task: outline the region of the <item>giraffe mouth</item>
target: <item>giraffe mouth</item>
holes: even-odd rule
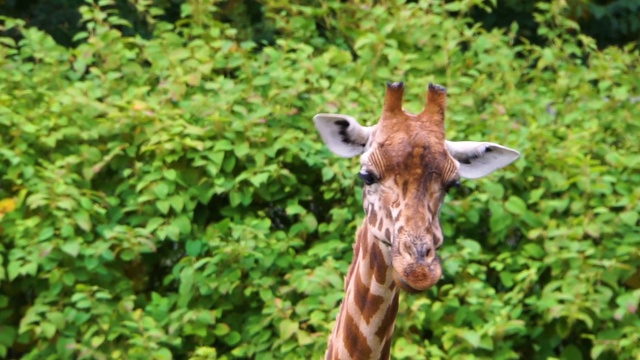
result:
[[[439,280],[442,274],[441,263],[434,249],[430,256],[421,251],[414,251],[416,245],[406,242],[402,244],[394,243],[392,247],[392,256],[393,278],[397,285],[402,289],[408,292],[413,293],[425,291],[435,285]],[[400,249],[408,249],[410,247],[409,251]],[[422,246],[417,247],[422,249]]]
[[[410,293],[416,293],[426,291],[437,283],[441,276],[441,268],[439,262],[436,264],[431,264],[431,266],[421,267],[415,267],[409,266],[409,269],[398,269],[394,265],[393,277],[397,285],[402,289]]]
[[[417,289],[416,289],[411,286],[394,270],[393,272],[393,276],[394,280],[399,287],[405,291],[411,293],[417,293],[422,291]]]

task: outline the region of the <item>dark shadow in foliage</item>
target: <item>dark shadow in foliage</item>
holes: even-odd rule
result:
[[[81,18],[78,8],[85,3],[84,0],[6,0],[3,6],[0,6],[0,15],[15,18],[19,18],[25,21],[27,26],[36,27],[52,36],[57,43],[66,46],[70,46],[74,35],[83,29],[80,22]],[[16,40],[20,40],[16,32],[10,32],[2,35],[6,35],[10,36]]]
[[[591,0],[586,2],[575,0],[569,2],[569,10],[566,16],[579,23],[584,33],[596,39],[600,48],[614,45],[618,46],[640,41],[640,3],[636,0]],[[84,0],[7,0],[0,10],[0,15],[24,19],[28,26],[36,27],[50,34],[56,42],[64,46],[73,46],[73,37],[79,32],[84,30],[78,8],[87,4]],[[229,0],[216,3],[219,10],[219,21],[231,24],[240,31],[239,38],[253,41],[258,45],[257,52],[263,47],[274,44],[279,35],[272,25],[264,16],[264,6],[256,0]],[[534,19],[536,1],[500,0],[490,13],[477,7],[470,10],[472,18],[488,30],[495,28],[509,28],[515,21],[518,25],[518,36],[539,45],[545,40],[537,34],[538,26]],[[125,0],[116,0],[115,5],[119,16],[129,22],[132,27],[119,27],[124,35],[151,38],[154,29],[137,11],[135,7]],[[348,49],[355,61],[359,57],[351,45],[354,42],[329,24],[316,21],[316,28],[320,39],[327,39]],[[164,10],[164,15],[157,19],[173,23],[180,19],[180,6],[185,2],[181,0],[163,0],[155,3]]]
[[[582,32],[596,40],[599,48],[604,48],[608,46],[622,46],[626,44],[640,41],[640,2],[636,0],[591,0],[586,2],[575,0],[568,2],[569,6],[566,16],[580,25]],[[498,0],[495,8],[489,13],[479,8],[472,9],[471,14],[474,20],[481,23],[488,30],[495,28],[508,29],[514,21],[518,24],[518,36],[525,39],[534,44],[542,45],[544,39],[537,34],[538,26],[534,19],[533,15],[536,10],[535,5],[538,1]]]

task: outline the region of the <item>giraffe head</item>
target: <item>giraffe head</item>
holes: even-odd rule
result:
[[[430,84],[426,95],[427,103],[423,111],[416,115],[406,112],[402,107],[404,83],[388,83],[381,117],[377,125],[368,127],[360,125],[353,117],[339,114],[319,114],[314,117],[315,124],[323,140],[332,152],[343,157],[360,156],[361,167],[358,175],[364,182],[363,206],[366,214],[365,227],[380,243],[380,248],[388,252],[387,259],[391,259],[395,283],[404,290],[415,292],[428,289],[438,281],[442,272],[437,250],[444,243],[439,218],[440,208],[446,193],[452,187],[459,185],[460,178],[481,178],[519,158],[519,152],[494,143],[480,142],[453,142],[445,140],[444,122],[446,103],[446,89],[442,86]]]

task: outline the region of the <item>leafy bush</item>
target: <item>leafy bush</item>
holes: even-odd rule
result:
[[[320,5],[265,1],[265,19],[276,32],[273,45],[253,42],[250,35],[216,18],[216,2],[196,1],[181,5],[181,19],[174,24],[162,21],[162,10],[140,1],[140,11],[154,28],[149,39],[122,35],[129,22],[119,17],[109,0],[80,8],[86,31],[76,34],[77,48],[59,47],[50,36],[15,19],[4,18],[4,30],[18,31],[22,40],[2,37],[0,78],[0,355],[11,358],[132,358],[255,359],[321,357],[342,296],[343,277],[351,258],[354,232],[362,217],[360,189],[355,177],[356,161],[333,158],[320,142],[310,119],[317,111],[350,113],[369,124],[378,119],[385,80],[406,80],[409,111],[420,108],[424,87],[430,80],[447,85],[449,95],[448,132],[450,139],[494,140],[522,151],[522,159],[487,179],[465,183],[466,188],[448,198],[441,217],[447,239],[441,251],[445,275],[437,287],[422,295],[402,295],[393,358],[638,358],[640,321],[637,310],[640,299],[640,157],[637,144],[640,91],[638,49],[631,46],[598,51],[593,39],[576,33],[578,25],[565,17],[562,3],[539,4],[534,15],[545,45],[515,44],[518,29],[485,31],[470,20],[467,10],[480,1],[454,1],[442,6],[429,2],[349,3],[329,0]]]

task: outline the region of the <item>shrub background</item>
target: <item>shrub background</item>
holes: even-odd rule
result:
[[[362,218],[360,185],[356,178],[357,161],[331,156],[315,132],[311,119],[316,112],[350,113],[368,125],[378,120],[385,80],[405,80],[408,88],[406,108],[417,111],[429,80],[447,86],[449,95],[447,130],[449,139],[493,140],[522,151],[521,160],[483,180],[465,182],[462,191],[449,195],[441,214],[446,240],[441,250],[445,278],[436,287],[421,295],[403,294],[392,353],[394,358],[535,359],[628,359],[640,357],[640,252],[639,55],[637,43],[599,48],[595,40],[581,32],[568,4],[540,2],[531,7],[537,37],[534,42],[521,35],[518,24],[487,30],[470,18],[475,12],[493,9],[491,1],[408,2],[264,1],[258,18],[252,18],[250,3],[195,0],[180,3],[126,2],[137,10],[135,19],[122,11],[123,2],[105,0],[80,6],[81,26],[69,47],[57,43],[50,35],[14,17],[3,17],[0,61],[0,356],[10,358],[173,359],[278,359],[321,358],[338,308],[355,230]]]

